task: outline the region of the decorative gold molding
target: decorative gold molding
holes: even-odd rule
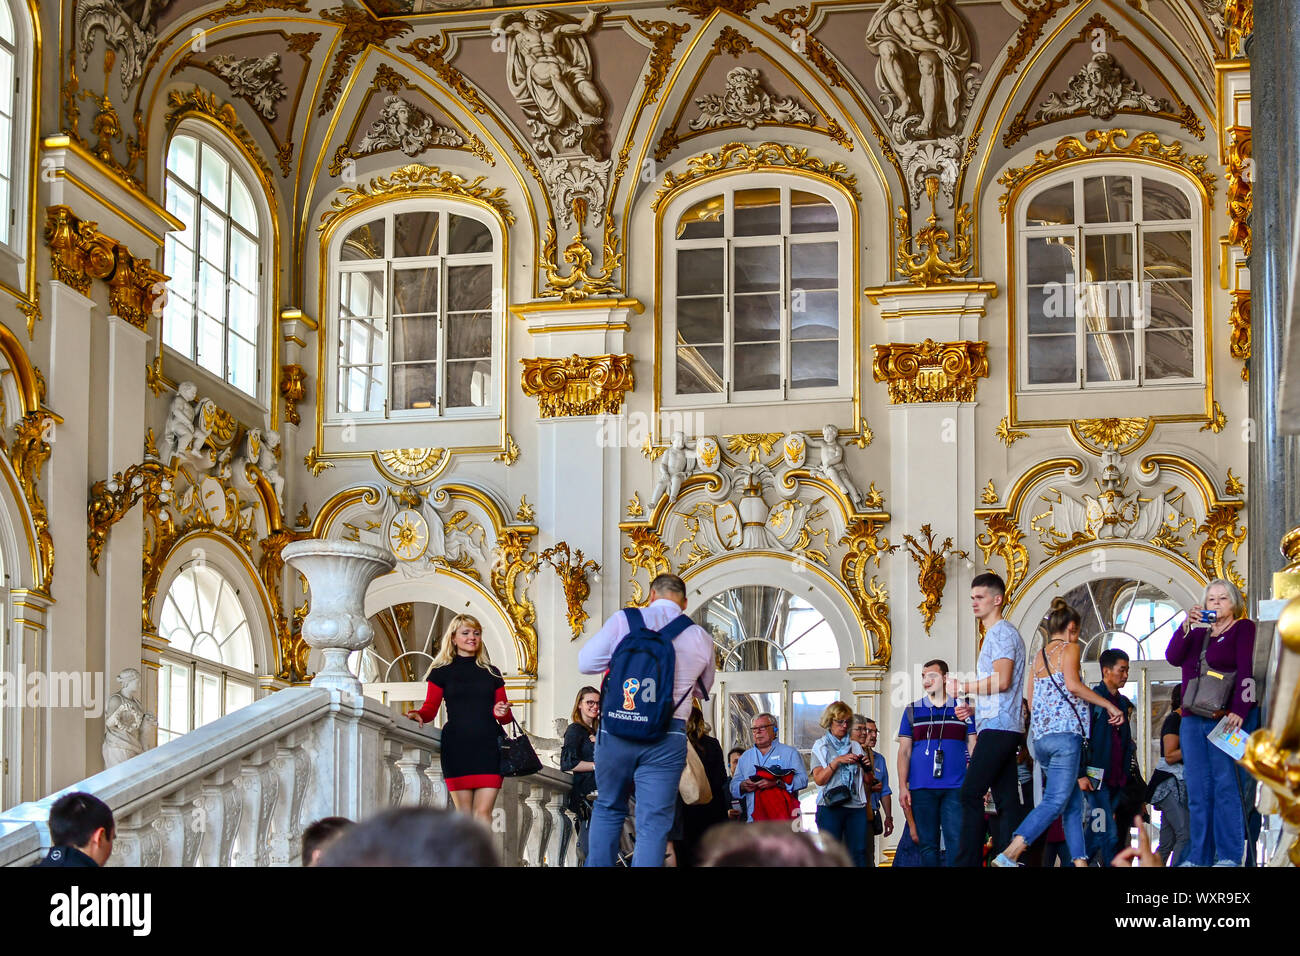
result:
[[[1240,506],[1223,505],[1208,512],[1206,519],[1196,530],[1198,534],[1202,534],[1206,537],[1198,549],[1197,560],[1199,566],[1209,579],[1225,579],[1230,581],[1246,594],[1246,581],[1236,569],[1235,562],[1227,557],[1228,549],[1234,556],[1246,539],[1248,529],[1237,527]]]
[[[520,449],[517,443],[508,432],[505,437],[504,447],[501,453],[494,457],[492,461],[499,462],[503,462],[507,467],[511,466],[517,461],[520,456]]]
[[[757,6],[768,0],[673,0],[667,6],[667,10],[675,10],[683,12],[699,20],[708,19],[716,10],[723,10],[744,18]]]
[[[627,517],[634,520],[645,517],[645,510],[639,498],[639,492],[634,491],[627,504]]]
[[[549,222],[539,264],[547,279],[539,294],[543,298],[559,297],[562,302],[568,303],[601,296],[618,296],[622,291],[612,277],[622,265],[623,254],[619,249],[620,241],[615,232],[613,217],[606,215],[602,251],[602,266],[599,272],[591,272],[594,256],[580,227],[564,250],[562,260],[571,267],[567,275],[561,275],[557,258],[558,241],[553,220]],[[579,216],[575,210],[575,222],[581,223],[585,217],[585,211]],[[575,199],[575,205],[585,201]]]
[[[170,132],[185,114],[197,114],[208,118],[229,134],[256,165],[269,196],[274,194],[271,186],[273,175],[267,162],[248,129],[240,121],[233,105],[221,102],[216,96],[196,85],[189,93],[183,93],[177,89],[168,93],[168,111],[165,118],[165,125]]]
[[[281,554],[284,546],[294,541],[311,538],[310,532],[279,528],[260,541],[261,555],[258,565],[258,572],[269,598],[275,618],[275,627],[280,667],[276,677],[292,682],[300,682],[307,679],[307,660],[310,649],[300,632],[301,615],[287,613],[283,589],[283,574],[285,563]]]
[[[1228,470],[1224,488],[1225,494],[1233,496],[1239,496],[1244,493],[1245,487],[1240,478],[1234,475],[1230,466]]]
[[[1233,357],[1243,362],[1241,377],[1243,381],[1249,381],[1249,367],[1248,362],[1252,353],[1252,332],[1251,289],[1232,291],[1232,305],[1227,319],[1231,327],[1230,340],[1230,350]]]
[[[868,564],[873,561],[878,571],[882,554],[891,553],[898,546],[891,546],[888,538],[879,538],[881,523],[871,519],[858,518],[848,525],[839,543],[848,545],[841,562],[839,575],[856,605],[855,611],[866,629],[875,636],[876,644],[867,665],[889,667],[892,657],[892,643],[887,588],[873,573],[868,579]]]
[[[728,171],[746,171],[796,169],[833,182],[843,188],[858,202],[863,201],[857,186],[856,175],[849,173],[845,165],[837,161],[827,163],[810,155],[808,148],[770,142],[755,145],[739,143],[727,143],[716,153],[706,153],[687,160],[687,170],[679,176],[669,171],[651,203],[651,209],[657,211],[667,197],[694,181]]]
[[[941,607],[942,594],[946,585],[946,562],[949,556],[968,558],[968,552],[953,548],[952,537],[947,537],[938,548],[934,548],[934,535],[928,523],[921,526],[920,533],[925,539],[925,545],[909,534],[903,534],[903,542],[918,567],[917,583],[924,597],[917,607],[921,614],[927,636]]]
[[[1213,199],[1216,187],[1216,176],[1207,170],[1207,156],[1202,154],[1187,154],[1179,141],[1165,143],[1153,132],[1135,132],[1128,144],[1122,145],[1117,141],[1131,137],[1128,130],[1117,128],[1106,130],[1090,129],[1085,136],[1088,146],[1076,136],[1067,136],[1060,139],[1051,151],[1036,150],[1033,162],[1023,167],[1010,168],[997,178],[997,183],[1006,188],[998,201],[1000,216],[1005,223],[1011,197],[1024,183],[1047,172],[1079,161],[1097,158],[1140,158],[1154,161],[1190,174],[1199,181],[1209,199]]]
[[[745,453],[751,464],[759,461],[760,455],[771,455],[775,446],[785,436],[780,432],[774,433],[752,433],[723,436],[726,442],[728,451],[734,455]]]
[[[624,562],[631,570],[628,582],[632,587],[631,605],[643,606],[647,603],[649,583],[659,574],[671,572],[672,567],[667,555],[667,547],[655,530],[649,527],[635,527],[627,531],[632,544],[622,550]],[[643,589],[636,575],[641,569],[647,573],[646,589]]]
[[[1006,572],[1005,579],[1007,600],[1027,576],[1029,561],[1028,551],[1023,542],[1025,536],[1008,512],[995,512],[984,517],[986,532],[976,537],[976,543],[983,556],[984,564],[988,566],[992,555],[996,554],[1004,560]]]
[[[989,376],[986,342],[964,342],[939,343],[927,338],[922,344],[892,343],[875,345],[873,371],[875,382],[887,382],[891,404],[926,402],[970,402],[975,400],[977,378]]]
[[[1007,50],[1007,56],[998,75],[988,88],[995,90],[1002,80],[1012,75],[1036,45],[1047,22],[1051,20],[1058,11],[1069,5],[1070,0],[1047,0],[1027,10],[1022,5],[1023,19],[1012,44]]]
[[[631,354],[582,357],[575,354],[566,358],[537,358],[520,360],[523,370],[520,383],[524,394],[537,398],[540,417],[545,418],[581,416],[599,414],[618,415],[626,394],[634,388]]]
[[[534,521],[536,514],[534,506],[527,502],[526,495],[521,495],[520,503],[516,511],[515,516],[516,520],[523,522],[530,523]]]
[[[1010,421],[1009,416],[1004,416],[999,422],[994,432],[995,436],[1004,443],[1007,448],[1021,439],[1029,437],[1027,432],[1017,430],[1013,430],[1010,426]]]
[[[323,471],[334,467],[334,463],[319,456],[316,446],[314,444],[308,451],[304,457],[303,462],[313,477],[319,477]]]
[[[155,357],[154,361],[145,367],[145,375],[146,385],[152,394],[157,397],[174,385],[167,378],[163,370],[162,354],[161,350]]]
[[[164,292],[167,277],[155,270],[146,260],[133,256],[124,244],[101,233],[96,222],[81,219],[65,204],[47,207],[44,239],[51,253],[51,263],[57,280],[70,286],[83,295],[89,295],[93,279],[99,279],[108,282],[110,311],[143,331],[147,331],[149,317],[154,314],[156,303]]]
[[[460,102],[474,114],[488,114],[487,107],[475,88],[468,82],[461,71],[448,63],[445,57],[450,45],[448,34],[444,32],[434,37],[421,37],[402,47],[397,47],[398,51],[409,55],[433,69],[438,76],[452,88]]]
[[[285,421],[296,426],[300,425],[301,419],[297,406],[306,397],[306,373],[302,366],[297,364],[289,364],[281,368],[280,392],[285,401]]]
[[[1227,422],[1226,414],[1223,411],[1218,401],[1214,400],[1212,407],[1212,412],[1208,421],[1197,431],[1211,431],[1216,434],[1221,433],[1226,426]]]
[[[175,473],[158,461],[144,461],[117,473],[110,479],[98,480],[92,487],[87,511],[89,527],[87,541],[91,569],[99,574],[99,560],[111,529],[118,521],[122,520],[136,503],[142,501],[146,514],[155,515],[165,510],[165,505],[171,502]]]
[[[367,7],[345,3],[337,8],[321,11],[320,16],[326,20],[340,25],[337,50],[330,74],[325,84],[317,112],[318,117],[328,115],[335,107],[342,89],[343,80],[350,73],[354,59],[358,54],[372,46],[383,49],[392,41],[405,36],[412,31],[412,25],[403,21],[390,18],[376,18]]]
[[[1078,419],[1071,422],[1069,428],[1076,441],[1089,450],[1099,454],[1109,448],[1121,452],[1129,452],[1139,447],[1154,430],[1154,419],[1139,417],[1124,418],[1112,417],[1095,419]]]
[[[9,450],[10,459],[27,503],[36,537],[38,584],[34,590],[46,597],[51,597],[54,566],[54,545],[49,526],[48,511],[37,487],[44,465],[51,455],[52,447],[47,438],[52,438],[52,429],[58,420],[51,414],[42,409],[24,414],[14,422],[14,441]]]
[[[1275,795],[1283,818],[1293,833],[1300,828],[1300,749],[1283,746],[1283,740],[1269,728],[1260,728],[1251,735],[1240,764]],[[1284,733],[1295,740],[1300,716],[1294,703],[1288,714],[1288,725]],[[1287,853],[1293,867],[1300,867],[1300,839],[1294,839]],[[1294,643],[1294,635],[1288,634],[1288,638]],[[1288,621],[1289,628],[1295,626]]]
[[[374,453],[375,464],[381,471],[400,481],[408,482],[429,480],[444,462],[447,452],[445,448],[437,447],[380,450]]]
[[[1253,32],[1253,0],[1226,0],[1224,11],[1228,53],[1230,59],[1244,59],[1244,42]]]
[[[489,188],[481,185],[487,177],[483,174],[471,181],[460,175],[431,166],[413,163],[401,167],[388,176],[381,176],[371,179],[368,185],[346,186],[340,189],[341,196],[332,199],[330,209],[323,213],[317,226],[317,232],[323,231],[346,213],[395,198],[419,195],[440,195],[472,201],[486,206],[495,211],[506,225],[514,225],[515,220],[501,187]]]
[[[529,552],[534,533],[516,528],[507,528],[499,532],[490,571],[491,588],[507,611],[514,626],[514,634],[520,661],[520,672],[532,676],[537,676],[538,642],[535,606],[526,594],[527,576],[537,568],[538,555]],[[525,577],[521,587],[520,575]]]
[[[995,489],[993,478],[990,478],[981,493],[981,502],[986,505],[996,505],[999,499],[998,495]]]
[[[801,54],[820,71],[832,87],[847,88],[849,85],[840,69],[837,61],[813,35],[813,31],[809,26],[815,7],[800,5],[793,8],[782,10],[770,16],[762,16],[762,21],[774,26],[783,34],[799,41],[802,47]]]
[[[538,561],[547,563],[554,569],[562,584],[567,606],[567,618],[572,631],[572,639],[576,640],[580,636],[589,617],[585,610],[585,602],[590,595],[590,585],[587,579],[588,573],[593,573],[599,581],[600,564],[593,560],[585,560],[582,549],[576,549],[571,552],[567,542],[561,541],[538,554]]]
[[[895,220],[896,237],[898,241],[895,264],[897,274],[906,277],[911,284],[925,288],[947,284],[953,279],[965,276],[972,262],[974,223],[969,204],[964,204],[955,212],[955,240],[946,228],[938,224],[936,199],[940,184],[938,177],[930,176],[925,181],[926,193],[931,202],[932,212],[927,218],[927,225],[916,235],[916,245],[925,252],[912,252],[913,241],[910,231],[910,219],[906,207],[899,206]],[[951,257],[946,260],[942,256],[949,251],[951,243]]]
[[[1234,126],[1229,129],[1229,142],[1225,177],[1227,181],[1227,210],[1231,223],[1228,233],[1229,243],[1240,247],[1244,255],[1249,256],[1251,252],[1251,236],[1250,219],[1252,207],[1252,127]]]

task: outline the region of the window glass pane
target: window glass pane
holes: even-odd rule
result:
[[[1085,223],[1128,222],[1133,220],[1133,192],[1132,179],[1128,176],[1113,176],[1089,177],[1084,179],[1083,192]]]
[[[1131,283],[1089,283],[1080,290],[1080,295],[1076,302],[1076,309],[1086,331],[1126,330],[1132,328],[1132,317],[1135,311]]]
[[[195,361],[205,368],[217,370],[224,368],[224,327],[218,319],[204,313],[199,312],[199,333],[198,348]]]
[[[1142,186],[1143,220],[1191,219],[1191,204],[1186,194],[1174,184],[1143,177]]]
[[[220,213],[203,204],[200,211],[200,240],[199,251],[202,256],[219,267],[224,267],[226,260],[225,240],[227,223]]]
[[[438,256],[440,252],[440,214],[437,210],[427,211],[401,213],[394,215],[394,258]]]
[[[490,252],[493,247],[491,232],[487,225],[473,218],[450,213],[448,228],[449,235],[448,254],[452,255]]]
[[[437,267],[425,268],[393,270],[393,314],[431,313],[435,315],[438,311],[438,289],[439,271]]]
[[[195,729],[217,719],[221,716],[222,699],[220,693],[220,680],[218,676],[204,671],[197,671],[195,677],[195,716],[194,725]]]
[[[252,687],[227,679],[226,685],[225,708],[226,714],[252,703],[254,699],[254,692]]]
[[[1058,282],[1063,283],[1071,280],[1075,272],[1075,238],[1071,236],[1050,236],[1048,237],[1031,237],[1026,240],[1026,277],[1029,285],[1038,285],[1050,282]]]
[[[837,341],[797,341],[791,344],[791,388],[832,387],[838,385],[838,366],[839,350]]]
[[[724,301],[721,296],[703,298],[677,298],[677,329],[678,341],[687,344],[709,344],[722,343],[724,339],[723,331]]]
[[[230,168],[226,160],[214,149],[203,143],[200,150],[201,160],[201,176],[200,191],[210,202],[222,208],[226,207],[226,187]]]
[[[808,751],[816,741],[826,734],[826,730],[821,727],[819,722],[826,708],[841,697],[837,691],[797,691],[792,693],[791,700],[790,742],[797,750]]]
[[[256,348],[253,343],[232,335],[230,339],[230,366],[229,381],[238,388],[248,394],[255,395],[257,383]]]
[[[1191,329],[1169,331],[1148,331],[1144,339],[1145,361],[1145,375],[1147,380],[1179,379],[1192,377],[1194,369],[1194,348],[1193,333]]]
[[[724,234],[725,217],[724,210],[724,197],[720,194],[700,201],[689,207],[681,216],[678,222],[677,239],[721,238]]]
[[[230,238],[230,276],[247,290],[257,289],[258,273],[258,247],[255,241],[238,230],[232,230]]]
[[[714,394],[723,392],[723,370],[724,350],[722,346],[708,347],[679,347],[677,351],[677,393],[682,394]]]
[[[247,187],[240,176],[232,171],[231,178],[231,189],[230,210],[231,218],[255,237],[260,234],[255,207],[251,196]]]
[[[1192,278],[1191,230],[1162,231],[1144,230],[1142,235],[1143,245],[1143,279],[1161,279]]]
[[[230,329],[236,335],[249,342],[256,342],[257,332],[256,298],[252,293],[235,283],[229,283],[228,290],[230,309]]]
[[[0,176],[0,210],[8,209],[10,197],[10,182]],[[8,217],[0,215],[0,242],[9,242],[11,226]],[[0,143],[0,148],[5,144]]]
[[[220,316],[225,314],[225,277],[219,269],[206,261],[201,261],[199,269],[198,300],[199,307],[211,316]]]
[[[162,660],[160,670],[158,743],[162,744],[188,731],[190,714],[189,697],[189,669],[187,665],[170,661]]]
[[[1071,284],[1056,283],[1049,286],[1030,286],[1027,291],[1026,315],[1029,334],[1073,332],[1075,325],[1075,287]]]
[[[477,311],[490,309],[492,304],[492,281],[493,267],[487,264],[481,265],[449,266],[447,277],[447,307],[449,311]]]
[[[733,339],[737,342],[762,342],[766,341],[779,342],[781,335],[781,319],[779,297],[773,293],[763,295],[736,295],[735,306]]]
[[[1100,235],[1086,235],[1084,239],[1084,280],[1094,283],[1133,279],[1134,275],[1133,260],[1133,234],[1127,232],[1122,234]]]
[[[195,231],[194,197],[190,192],[177,183],[169,175],[166,202],[166,209],[183,222],[186,228],[182,231],[169,232],[166,237],[167,242],[173,241],[192,249],[196,240]]]
[[[734,195],[735,219],[735,236],[779,235],[781,231],[781,208],[779,187],[766,189],[749,189],[737,191]]]
[[[712,294],[721,294],[723,290],[723,272],[724,250],[712,248],[683,250],[677,254],[677,295]]]
[[[173,136],[169,149],[167,160],[167,168],[183,181],[192,187],[196,185],[196,177],[197,163],[196,159],[197,147],[197,142],[194,138],[184,135]]]
[[[380,219],[357,227],[348,233],[341,246],[340,257],[342,261],[381,259],[385,257],[385,227],[384,220]]]
[[[744,246],[733,249],[733,291],[739,293],[765,291],[778,291],[781,283],[781,250],[779,246]]]
[[[1028,377],[1030,384],[1071,383],[1076,382],[1076,340],[1074,334],[1066,336],[1059,335],[1049,336],[1029,336],[1028,341]]]
[[[464,313],[449,316],[447,320],[447,356],[449,360],[490,357],[492,348],[492,317],[490,312]]]
[[[1171,281],[1147,283],[1147,317],[1149,326],[1156,329],[1183,328],[1190,328],[1193,322],[1192,285],[1190,280]]]
[[[791,317],[791,335],[794,340],[809,339],[837,339],[839,326],[838,301],[838,293],[834,291],[807,292],[800,296],[792,296]]]
[[[436,360],[438,349],[437,316],[408,316],[393,318],[393,362],[423,361]],[[371,356],[372,360],[382,356]]]
[[[5,49],[0,49],[0,90],[11,91],[15,89],[13,71],[14,61],[12,53]],[[0,114],[9,117],[13,116],[13,99],[7,96],[0,99]],[[7,139],[5,143],[6,147],[10,145]]]
[[[491,402],[491,360],[479,360],[477,361],[448,361],[447,366],[447,407],[483,407]]]
[[[184,355],[193,355],[193,307],[169,291],[164,311],[164,343]]]
[[[781,377],[779,344],[762,345],[736,345],[733,350],[734,374],[734,386],[736,391],[758,391],[779,389]]]
[[[0,37],[13,43],[15,35],[12,17],[7,5],[0,4]]]
[[[838,287],[838,244],[834,242],[823,243],[792,243],[790,247],[790,269],[792,289],[832,289]]]
[[[1089,382],[1114,381],[1131,381],[1134,377],[1134,345],[1132,333],[1104,333],[1100,334],[1087,334],[1086,339],[1086,377]]]
[[[834,206],[830,200],[820,195],[795,189],[791,191],[791,232],[796,234],[815,232],[835,232],[838,228],[838,216]]]
[[[384,278],[382,273],[367,273],[343,273],[340,277],[340,289],[341,315],[375,316],[383,315],[383,290]]]
[[[164,272],[171,277],[168,282],[169,295],[175,295],[188,302],[192,302],[195,292],[193,288],[194,276],[194,256],[191,251],[168,235],[164,242]]]
[[[1025,217],[1025,225],[1030,226],[1069,224],[1075,222],[1074,197],[1074,180],[1040,191],[1029,201]]]
[[[436,409],[437,399],[437,367],[435,363],[394,365],[392,372],[393,376],[393,406],[395,410],[414,409]]]

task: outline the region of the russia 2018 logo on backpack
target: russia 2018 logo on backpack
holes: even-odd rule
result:
[[[636,678],[629,678],[623,682],[623,709],[627,711],[635,711],[635,695],[640,685],[640,681]]]

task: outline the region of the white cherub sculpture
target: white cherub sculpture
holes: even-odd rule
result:
[[[160,458],[165,465],[170,465],[172,458],[179,454],[188,453],[195,438],[195,426],[197,387],[190,381],[179,383],[176,397],[172,400],[163,434],[163,441]]]
[[[679,430],[672,433],[669,446],[656,464],[658,477],[657,482],[647,504],[652,508],[666,491],[670,505],[677,498],[683,481],[693,468],[686,445],[684,433]]]
[[[861,492],[853,482],[843,461],[844,453],[839,441],[839,431],[836,426],[828,424],[822,430],[822,443],[820,449],[820,464],[810,469],[811,473],[831,482],[850,499],[856,509],[861,510],[866,506]]]
[[[256,461],[258,468],[270,483],[275,491],[277,503],[283,502],[284,484],[284,479],[279,470],[279,462],[275,452],[281,440],[276,430],[268,430],[262,435],[261,449]]]

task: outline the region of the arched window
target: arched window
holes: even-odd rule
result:
[[[465,203],[427,202],[408,204],[345,230],[332,250],[331,333],[338,344],[328,402],[332,417],[371,420],[479,416],[499,406],[493,383],[499,383],[503,309],[500,230],[490,216]]]
[[[248,621],[236,591],[225,577],[211,567],[195,565],[180,572],[173,580],[164,599],[159,618],[159,635],[170,643],[160,658],[158,733],[159,745],[254,701],[256,682],[253,644]]]
[[[261,241],[266,230],[252,188],[231,153],[195,133],[180,131],[173,136],[166,156],[165,207],[186,225],[184,230],[166,234],[164,271],[170,278],[163,318],[163,344],[254,398],[259,399],[261,327],[266,304],[260,293],[263,264]]]
[[[1203,246],[1201,201],[1189,185],[1175,175],[1134,163],[1089,163],[1083,168],[1048,177],[1018,204],[1019,346],[1022,390],[1183,385],[1199,381],[1203,364]]]
[[[727,186],[704,186],[672,202],[665,210],[662,267],[664,343],[664,400],[666,404],[690,405],[844,398],[852,394],[852,295],[842,293],[852,281],[852,210],[840,194],[800,178],[766,174],[729,178]]]

